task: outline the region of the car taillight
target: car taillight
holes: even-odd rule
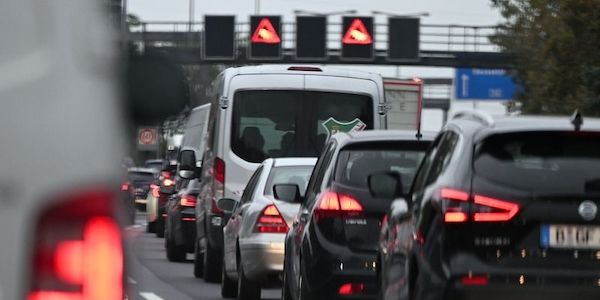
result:
[[[357,199],[350,195],[330,191],[326,191],[321,195],[314,211],[315,217],[317,221],[328,218],[332,218],[346,216],[357,216],[363,213],[363,206]]]
[[[338,294],[342,296],[347,296],[359,294],[363,293],[365,287],[363,283],[348,283],[341,285],[338,291]]]
[[[171,178],[171,173],[167,171],[162,171],[161,174],[162,177],[165,178]]]
[[[128,182],[124,182],[121,186],[121,190],[124,191],[128,191],[129,189],[129,187],[130,183]]]
[[[160,188],[159,186],[155,184],[151,184],[150,187],[151,192],[153,196],[153,197],[158,198],[160,197],[159,191],[160,193]]]
[[[175,182],[171,179],[167,179],[169,178],[163,180],[163,186],[168,187],[173,186]]]
[[[225,182],[225,164],[224,160],[220,159],[219,157],[215,158],[214,167],[214,174],[216,181],[222,184],[226,183]]]
[[[113,215],[116,210],[113,194],[107,192],[94,190],[77,194],[42,214],[36,227],[31,276],[32,281],[27,300],[55,299],[99,300],[104,299],[122,300],[124,292],[124,256],[121,230]]]
[[[262,233],[287,233],[288,229],[287,224],[284,219],[275,205],[272,204],[265,207],[259,217],[256,223],[256,231]]]
[[[196,197],[192,195],[183,195],[180,201],[180,205],[182,206],[191,207],[195,207],[196,205]]]
[[[446,188],[441,189],[442,207],[445,223],[462,223],[467,222],[471,217],[474,222],[502,222],[510,220],[519,212],[520,208],[518,204],[503,200],[488,197],[476,194],[472,196],[468,193],[463,191]],[[471,207],[469,211],[469,206]]]

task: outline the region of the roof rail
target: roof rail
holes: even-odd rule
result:
[[[487,126],[492,126],[494,125],[494,121],[492,116],[487,113],[480,111],[460,111],[455,114],[452,118],[453,120],[456,119],[467,119],[475,121],[482,123]]]

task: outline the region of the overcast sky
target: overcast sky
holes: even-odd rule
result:
[[[425,12],[429,13],[429,17],[424,17],[421,23],[428,24],[490,25],[494,25],[502,21],[499,12],[491,7],[489,0],[323,0],[260,0],[260,14],[282,15],[285,21],[294,21],[293,11],[299,9],[323,13],[334,12],[346,10],[357,10],[359,15],[372,15],[372,11],[383,11],[396,14],[408,14]],[[190,0],[128,0],[128,12],[136,15],[144,21],[188,21]],[[225,15],[236,15],[239,20],[248,20],[248,16],[254,14],[255,6],[255,0],[194,0],[195,4],[195,12],[194,17],[196,21],[201,21],[204,15],[218,14]],[[350,66],[352,68],[357,68],[379,73],[385,76],[396,76],[399,72],[402,77],[454,77],[454,70],[449,68],[433,68],[403,67],[397,68],[393,66],[364,67]],[[441,126],[441,112],[430,111],[423,114],[425,128],[435,130]],[[502,113],[503,106],[491,103],[479,104],[480,109],[487,110],[492,113]],[[472,103],[453,103],[453,110],[471,109]],[[340,16],[333,16],[332,21],[340,20]],[[377,16],[382,20],[383,16]]]

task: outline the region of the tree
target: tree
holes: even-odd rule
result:
[[[505,20],[499,32],[493,39],[503,50],[514,57],[514,75],[521,88],[516,98],[522,103],[523,113],[542,114],[571,114],[576,108],[586,115],[600,116],[600,0],[492,0],[493,6],[499,9]]]

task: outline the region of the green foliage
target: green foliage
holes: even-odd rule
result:
[[[493,6],[499,9],[505,19],[502,29],[493,39],[504,51],[513,55],[515,60],[514,69],[516,80],[523,87],[516,99],[522,102],[523,113],[542,114],[571,114],[576,108],[586,115],[600,116],[600,0],[492,0]]]

